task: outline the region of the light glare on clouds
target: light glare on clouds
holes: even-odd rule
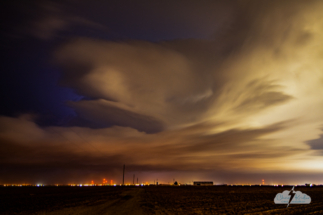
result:
[[[56,127],[40,128],[31,119],[1,117],[1,139],[29,148],[37,147],[43,153],[48,155],[48,162],[67,162],[83,165],[83,161],[96,165],[109,165],[112,169],[124,162],[144,171],[211,171],[220,170],[253,172],[288,171],[306,171],[323,172],[321,149],[313,149],[308,141],[319,138],[322,133],[323,121],[323,21],[321,13],[323,6],[322,2],[312,2],[307,5],[298,1],[292,6],[276,2],[272,5],[259,7],[241,8],[230,26],[222,26],[224,34],[208,40],[193,39],[157,42],[135,41],[119,41],[115,42],[85,38],[76,38],[59,47],[54,54],[54,62],[63,69],[62,85],[70,87],[91,99],[67,103],[78,112],[78,119],[88,121],[92,126]],[[58,144],[61,150],[52,151],[45,148],[55,149]],[[25,131],[18,136],[14,135],[17,130]],[[4,157],[5,162],[13,162],[10,157]],[[69,154],[75,156],[73,162],[69,160]],[[104,157],[112,158],[109,162],[104,161]],[[37,158],[33,162],[38,163]]]

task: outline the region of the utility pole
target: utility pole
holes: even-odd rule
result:
[[[124,180],[125,168],[125,164],[123,167],[123,186],[124,184]]]
[[[138,183],[138,176],[137,178],[137,185]]]
[[[135,186],[134,182],[135,178],[135,174],[133,174],[133,183]]]

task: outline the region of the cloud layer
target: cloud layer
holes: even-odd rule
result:
[[[0,117],[1,161],[2,167],[9,166],[16,170],[22,164],[36,172],[44,168],[67,172],[80,171],[96,171],[101,173],[108,168],[111,175],[117,174],[117,169],[124,163],[129,164],[131,171],[153,172],[157,171],[233,171],[240,172],[311,171],[316,174],[322,172],[322,156],[316,156],[322,150],[320,138],[323,119],[323,70],[322,53],[323,19],[321,13],[323,6],[322,1],[277,1],[259,2],[242,1],[235,4],[220,4],[222,8],[230,13],[222,19],[214,17],[214,22],[204,23],[203,29],[214,28],[208,39],[182,39],[153,42],[134,40],[113,41],[82,37],[70,39],[56,49],[53,55],[53,63],[63,70],[60,84],[72,88],[87,99],[66,103],[77,112],[78,117],[70,122],[69,127],[38,127],[33,120],[25,116],[18,118]]]

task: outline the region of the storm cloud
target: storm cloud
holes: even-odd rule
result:
[[[13,173],[24,167],[35,173],[35,177],[29,177],[31,182],[43,172],[63,172],[75,181],[84,171],[90,173],[83,180],[102,176],[106,170],[113,177],[117,177],[120,166],[126,163],[131,172],[141,171],[150,180],[148,174],[159,174],[167,172],[179,172],[192,175],[199,171],[213,177],[215,170],[224,175],[226,171],[251,173],[285,171],[321,173],[322,156],[312,156],[315,150],[322,149],[321,127],[323,120],[323,65],[322,58],[323,18],[321,14],[323,3],[319,1],[220,1],[216,2],[202,1],[198,8],[192,0],[176,4],[169,0],[159,4],[137,1],[138,10],[131,10],[127,2],[125,10],[129,12],[124,18],[117,16],[119,3],[100,3],[113,12],[100,20],[97,14],[103,14],[96,1],[86,10],[87,1],[80,1],[78,13],[73,10],[66,16],[71,0],[65,8],[61,4],[55,5],[58,9],[47,15],[52,17],[38,22],[34,21],[33,35],[43,40],[51,40],[55,35],[63,37],[63,32],[75,25],[91,28],[107,36],[68,35],[57,43],[51,54],[51,64],[61,71],[60,86],[71,88],[84,98],[64,103],[75,111],[76,116],[64,126],[40,126],[35,115],[22,115],[18,117],[0,116],[1,165],[7,173],[6,180],[13,180]],[[69,182],[63,178],[45,176],[43,180]],[[112,13],[119,22],[118,28],[109,22]],[[162,34],[163,38],[146,39],[147,35]],[[132,29],[136,29],[131,38],[125,35]],[[168,38],[166,30],[173,31],[175,36]],[[79,11],[89,11],[80,19]]]

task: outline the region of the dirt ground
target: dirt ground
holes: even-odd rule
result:
[[[151,186],[147,187],[0,187],[0,214],[114,214],[130,214],[134,215],[139,214],[194,214],[323,214],[323,187],[296,187],[295,190],[304,192],[311,197],[312,201],[310,205],[290,205],[287,209],[285,205],[278,205],[274,204],[274,199],[277,193],[286,190],[290,190],[290,187],[222,187],[217,186],[207,187],[185,186]]]

